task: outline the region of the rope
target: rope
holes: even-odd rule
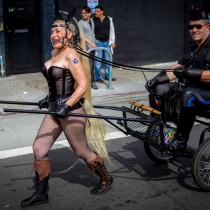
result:
[[[57,174],[61,174],[66,172],[70,170],[75,166],[76,166],[79,161],[79,157],[76,162],[71,166],[67,169],[59,172],[52,173],[52,175]]]
[[[153,71],[155,72],[164,70],[169,72],[170,71],[174,71],[171,69],[167,69],[151,68],[138,67],[127,65],[121,64],[114,62],[110,62],[112,61],[105,60],[96,56],[93,56],[86,52],[79,46],[73,42],[70,44],[74,45],[74,47],[78,53],[82,55],[100,62],[106,64],[111,65],[111,66],[120,68],[124,70],[134,71],[138,71],[142,73],[142,70],[145,70],[149,72],[153,72]]]

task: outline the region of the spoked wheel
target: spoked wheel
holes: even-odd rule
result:
[[[145,142],[144,143],[144,148],[146,153],[151,160],[159,164],[163,164],[169,162],[167,161],[171,161],[175,159],[174,158],[173,156],[166,153],[165,154],[161,152],[157,149],[154,147],[150,145]]]
[[[192,165],[191,169],[192,171],[192,175],[195,182],[200,188],[206,191],[210,191],[210,138],[207,138],[198,148],[195,153],[193,157]]]

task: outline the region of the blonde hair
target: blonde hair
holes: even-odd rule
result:
[[[96,152],[103,160],[108,160],[106,161],[110,162],[110,158],[109,158],[106,146],[105,138],[107,133],[107,129],[105,124],[103,120],[101,119],[91,118],[87,118],[86,125],[86,135],[88,143],[88,145],[92,151]],[[94,108],[91,103],[92,96],[91,95],[91,83],[89,58],[78,53],[79,57],[84,69],[88,82],[88,88],[84,94],[82,95],[85,99],[84,103],[83,104],[81,103],[84,109],[86,114],[97,115],[99,115]],[[86,46],[84,35],[78,26],[78,27],[80,31],[80,36],[77,45],[82,48],[82,49],[85,53],[87,51]],[[73,35],[69,41],[70,43],[73,42],[73,36],[75,36],[76,32],[75,27],[71,22],[69,25],[68,23],[68,28],[72,33]],[[62,20],[58,20],[60,21],[54,21],[57,23],[66,23]],[[76,81],[74,87],[77,88],[77,84]],[[78,25],[77,20],[74,18],[75,21],[77,25]],[[74,48],[74,44],[72,47]]]
[[[110,158],[109,158],[106,146],[105,138],[107,133],[107,129],[105,124],[103,120],[101,119],[91,118],[87,118],[86,125],[86,135],[90,149],[96,152],[103,160],[108,160],[106,161],[110,162]],[[91,92],[91,86],[90,69],[89,58],[80,54],[80,59],[82,63],[84,69],[88,80],[88,89],[85,93],[84,96],[85,100],[83,104],[82,105],[87,115],[88,114],[95,115],[99,115],[94,108],[91,103],[91,97],[92,99]],[[85,52],[87,51],[86,46],[84,35],[78,25],[78,27],[80,31],[80,37],[78,43],[78,44],[83,50]],[[77,21],[75,18],[75,22],[77,23]]]
[[[80,60],[82,64],[88,81],[88,87],[86,91],[83,96],[85,98],[89,101],[91,102],[92,101],[91,88],[91,76],[90,69],[89,58],[78,53],[79,55]],[[84,35],[80,29],[79,26],[78,27],[80,31],[80,36],[77,44],[82,48],[85,53],[87,51],[86,46],[85,38]],[[74,18],[75,21],[78,26],[77,20]],[[76,86],[74,87],[77,87],[77,83]]]
[[[104,160],[108,160],[106,161],[110,162],[106,146],[105,138],[107,133],[107,129],[103,119],[89,118],[88,118],[86,122],[86,136],[88,141],[88,145],[92,151],[94,151]],[[83,107],[86,113],[86,114],[95,115],[99,115],[87,99],[86,99],[84,103],[83,102]]]

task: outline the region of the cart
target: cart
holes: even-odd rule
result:
[[[200,136],[199,145],[197,149],[191,149],[187,147],[185,151],[179,152],[174,153],[168,150],[165,145],[166,134],[170,131],[170,134],[174,134],[176,129],[176,125],[177,115],[173,110],[173,106],[170,106],[169,109],[166,109],[166,114],[170,109],[171,116],[170,113],[165,121],[161,120],[161,112],[158,111],[148,106],[146,106],[136,102],[128,102],[132,106],[128,107],[122,106],[123,107],[107,106],[94,106],[94,108],[101,109],[107,109],[111,110],[120,111],[123,117],[107,116],[96,115],[78,114],[67,114],[69,115],[81,117],[100,118],[105,120],[113,126],[125,134],[130,135],[144,142],[144,148],[146,153],[150,159],[157,163],[165,163],[168,161],[172,161],[179,157],[183,157],[192,158],[192,162],[191,169],[192,175],[195,182],[199,187],[205,191],[210,191],[210,138],[204,139],[206,133],[210,131],[210,123],[195,119],[196,121],[207,126],[207,128],[203,130]],[[4,109],[5,112],[20,112],[24,113],[47,114],[55,114],[48,111],[25,110],[15,109]],[[0,101],[0,103],[11,104],[37,105],[37,103],[29,102]],[[210,119],[210,112],[203,112],[200,116]],[[111,120],[115,120],[115,123],[111,121]]]
[[[205,134],[210,131],[210,123],[209,123],[196,119],[196,121],[207,126],[202,132],[200,136],[198,149],[187,148],[187,147],[185,151],[179,152],[172,152],[168,150],[165,146],[165,140],[167,131],[173,133],[176,129],[175,122],[173,122],[173,126],[171,119],[169,123],[161,121],[161,112],[158,111],[148,106],[146,106],[136,102],[128,102],[131,104],[130,108],[124,106],[119,108],[113,107],[109,107],[95,106],[95,108],[110,109],[121,111],[123,116],[124,120],[117,120],[117,125],[107,120],[110,123],[125,134],[130,135],[144,142],[144,147],[145,151],[149,158],[155,162],[161,164],[169,162],[167,161],[172,161],[180,157],[192,158],[191,171],[193,178],[195,182],[199,187],[205,191],[210,191],[210,138],[206,138],[204,141]],[[203,116],[210,119],[210,113],[206,112],[199,116]],[[138,119],[138,121],[131,121],[125,119]],[[121,129],[124,128],[124,130]]]

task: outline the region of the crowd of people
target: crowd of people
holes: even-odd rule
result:
[[[95,15],[92,19],[91,16],[91,10],[90,8],[86,6],[82,8],[81,14],[82,18],[78,23],[83,33],[84,33],[87,49],[88,50],[92,48],[99,47],[103,47],[107,49],[112,53],[113,53],[113,49],[115,48],[115,33],[113,21],[111,17],[107,16],[104,15],[104,11],[103,6],[99,5],[95,7]],[[112,81],[116,81],[116,78],[110,77],[110,67],[108,64],[104,63],[104,71],[105,75],[103,80],[101,73],[101,65],[102,67],[100,60],[95,60],[95,62],[91,57],[89,61],[90,62],[91,72],[91,87],[94,89],[99,89],[95,82],[103,83],[105,79],[106,80],[112,79]],[[98,49],[90,52],[90,54],[93,58],[95,56],[99,59],[110,60],[110,58],[109,53],[105,50]]]

